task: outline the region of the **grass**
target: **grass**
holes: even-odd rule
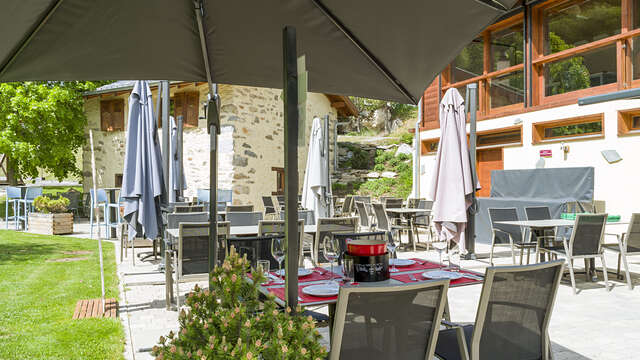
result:
[[[0,359],[121,359],[124,346],[124,331],[118,319],[71,319],[78,299],[100,298],[100,278],[98,254],[96,241],[57,236],[47,236],[0,230],[0,308]],[[118,297],[118,291],[114,250],[114,244],[103,242],[105,273],[105,288],[107,297]],[[50,259],[87,256],[87,260],[67,262],[46,262]],[[71,255],[64,252],[90,250],[90,255]]]

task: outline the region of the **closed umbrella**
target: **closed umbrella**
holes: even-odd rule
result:
[[[328,170],[327,166],[328,152],[326,148],[325,137],[320,119],[316,116],[313,121],[308,152],[302,195],[302,206],[306,209],[314,211],[316,220],[321,217],[328,217],[328,202],[326,197],[328,186]]]
[[[187,189],[186,183],[186,179],[184,171],[183,162],[180,158],[182,155],[182,149],[179,148],[182,144],[178,139],[181,134],[179,134],[179,129],[173,116],[170,117],[171,129],[171,148],[170,171],[171,176],[170,179],[170,185],[169,202],[175,202],[177,198],[181,193],[181,190]],[[183,181],[179,181],[180,177]]]
[[[439,114],[441,135],[431,182],[428,193],[433,201],[432,215],[437,235],[441,240],[452,241],[459,243],[462,251],[464,251],[464,241],[460,241],[462,235],[465,230],[467,222],[467,208],[472,204],[472,194],[478,188],[473,186],[471,167],[467,142],[465,105],[464,100],[456,88],[450,88],[445,94],[440,104]]]
[[[129,239],[135,239],[139,225],[142,229],[146,238],[154,239],[159,235],[160,217],[159,201],[164,189],[163,174],[160,147],[157,135],[157,127],[153,114],[152,94],[147,81],[137,81],[129,98],[129,109],[126,139],[126,148],[121,195],[124,199],[125,208],[123,217],[129,222]]]

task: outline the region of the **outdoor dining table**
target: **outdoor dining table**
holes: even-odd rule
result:
[[[317,297],[305,294],[302,290],[307,286],[325,283],[333,279],[338,282],[340,287],[381,287],[415,283],[420,282],[431,281],[431,279],[425,278],[420,275],[425,271],[442,269],[445,265],[417,258],[413,258],[415,264],[408,266],[398,267],[398,272],[391,273],[390,279],[376,282],[358,282],[344,283],[343,276],[342,266],[333,266],[333,272],[329,271],[330,267],[320,267],[314,268],[311,275],[297,278],[299,282],[298,289],[298,303],[302,306],[316,306],[327,305],[329,309],[330,329],[332,329],[332,323],[337,301],[337,296],[323,297]],[[276,283],[273,271],[270,276],[271,280],[267,283],[260,286],[259,291],[265,295],[271,294],[275,296],[276,303],[281,306],[286,306],[286,297],[284,284]],[[483,284],[484,275],[481,273],[462,268],[459,270],[463,277],[450,282],[450,288],[464,286]],[[445,319],[449,317],[448,303],[445,308]],[[250,276],[246,279],[251,282]]]
[[[528,228],[533,232],[538,231],[542,231],[550,229],[554,229],[557,235],[557,227],[573,227],[575,224],[575,220],[561,219],[546,219],[544,220],[530,220],[508,221],[497,221],[494,223],[498,224],[518,226]],[[595,276],[595,259],[589,259],[589,274],[591,275],[591,279],[594,280]],[[628,222],[616,221],[607,221],[606,226],[621,225],[628,225]],[[545,260],[544,254],[538,254],[540,262]],[[540,246],[540,238],[537,239]]]
[[[413,250],[415,251],[416,243],[413,232],[413,225],[415,222],[417,216],[421,215],[425,215],[429,216],[431,214],[431,210],[415,208],[408,208],[404,207],[402,208],[385,208],[386,212],[404,217],[409,223],[408,236],[413,246]]]

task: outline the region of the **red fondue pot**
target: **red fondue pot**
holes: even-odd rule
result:
[[[386,243],[382,240],[353,240],[347,239],[347,250],[348,254],[352,255],[361,256],[374,256],[383,255],[386,251]]]

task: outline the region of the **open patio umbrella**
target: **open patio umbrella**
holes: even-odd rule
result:
[[[432,181],[428,190],[428,194],[433,201],[432,214],[437,235],[441,240],[454,241],[460,245],[460,250],[464,251],[465,241],[460,241],[462,235],[465,230],[467,222],[467,209],[472,203],[472,196],[477,187],[473,185],[472,175],[466,131],[465,101],[456,88],[450,88],[445,94],[440,104],[439,114],[441,135],[432,176]]]
[[[138,223],[142,229],[146,238],[155,239],[159,234],[161,223],[160,217],[159,198],[164,192],[162,161],[156,123],[153,114],[152,94],[147,81],[137,81],[129,98],[129,108],[126,138],[126,147],[121,194],[124,200],[124,218],[129,222],[129,239],[136,239]]]
[[[100,1],[70,0],[10,0],[2,2],[0,14],[0,81],[46,80],[175,79],[190,81],[207,81],[210,85],[207,127],[211,133],[210,188],[217,188],[217,135],[219,128],[216,83],[284,88],[285,170],[285,187],[287,234],[297,233],[296,212],[298,183],[297,166],[297,78],[296,59],[299,53],[307,57],[308,91],[391,100],[416,104],[427,85],[479,32],[515,5],[519,0],[449,0],[445,1],[331,0],[230,1],[178,0],[135,1],[122,0]],[[212,205],[210,231],[211,247],[210,260],[217,259],[216,207]],[[288,243],[287,271],[295,274],[297,263],[297,241]],[[297,277],[291,277],[286,279],[289,305],[297,304]],[[216,191],[211,191],[210,204],[216,204]],[[163,124],[169,114],[163,111]]]
[[[302,206],[306,209],[314,211],[316,220],[321,217],[328,217],[328,201],[326,197],[328,189],[328,149],[326,149],[325,135],[321,120],[316,116],[313,121],[307,158],[302,194]]]

